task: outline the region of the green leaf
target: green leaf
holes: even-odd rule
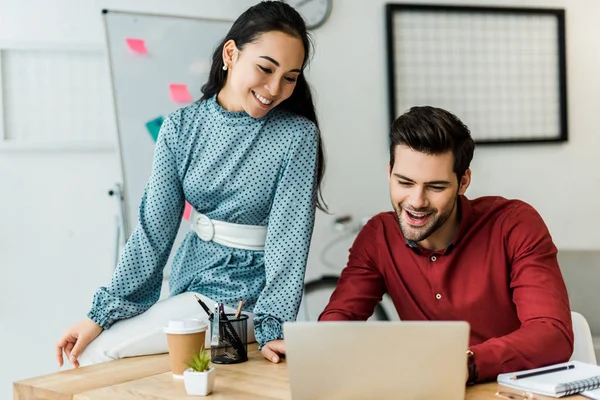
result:
[[[199,352],[192,351],[192,358],[191,362],[186,362],[187,366],[197,372],[203,372],[209,370],[210,354],[208,350],[201,348]]]

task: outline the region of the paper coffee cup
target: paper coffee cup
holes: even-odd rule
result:
[[[207,324],[200,319],[189,319],[170,321],[163,329],[166,334],[168,343],[170,364],[174,378],[182,379],[184,371],[190,367],[186,364],[192,360],[192,353],[197,353],[204,347]]]

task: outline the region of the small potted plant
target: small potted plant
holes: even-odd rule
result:
[[[186,364],[191,368],[184,371],[184,383],[186,391],[189,395],[196,395],[205,396],[211,393],[213,389],[216,372],[214,367],[209,368],[210,354],[208,350],[201,349],[198,353],[192,351],[192,360]]]

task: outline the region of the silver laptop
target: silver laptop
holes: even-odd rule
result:
[[[469,333],[469,325],[465,322],[432,322],[293,322],[284,324],[286,356],[293,400],[338,399],[465,399],[466,368]]]

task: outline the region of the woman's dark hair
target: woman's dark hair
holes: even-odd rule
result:
[[[238,17],[225,37],[214,51],[211,68],[208,80],[201,88],[203,95],[200,101],[210,98],[219,93],[225,84],[227,74],[222,70],[223,64],[222,55],[223,47],[229,40],[233,40],[239,50],[243,50],[244,46],[257,40],[263,33],[275,31],[281,32],[301,39],[305,50],[302,69],[307,65],[312,48],[312,44],[303,19],[294,8],[281,1],[264,1],[251,7]],[[308,119],[316,125],[318,138],[317,181],[318,193],[316,201],[316,206],[323,211],[327,211],[327,206],[323,199],[321,186],[325,170],[325,163],[323,145],[315,109],[310,88],[302,72],[298,77],[292,95],[277,106]]]
[[[453,170],[459,181],[469,167],[474,154],[474,142],[466,125],[455,115],[442,109],[428,106],[413,107],[395,120],[392,125],[390,132],[390,166],[394,166],[395,156],[395,150],[398,145],[405,145],[416,151],[428,154],[441,154],[452,150],[454,161]]]

